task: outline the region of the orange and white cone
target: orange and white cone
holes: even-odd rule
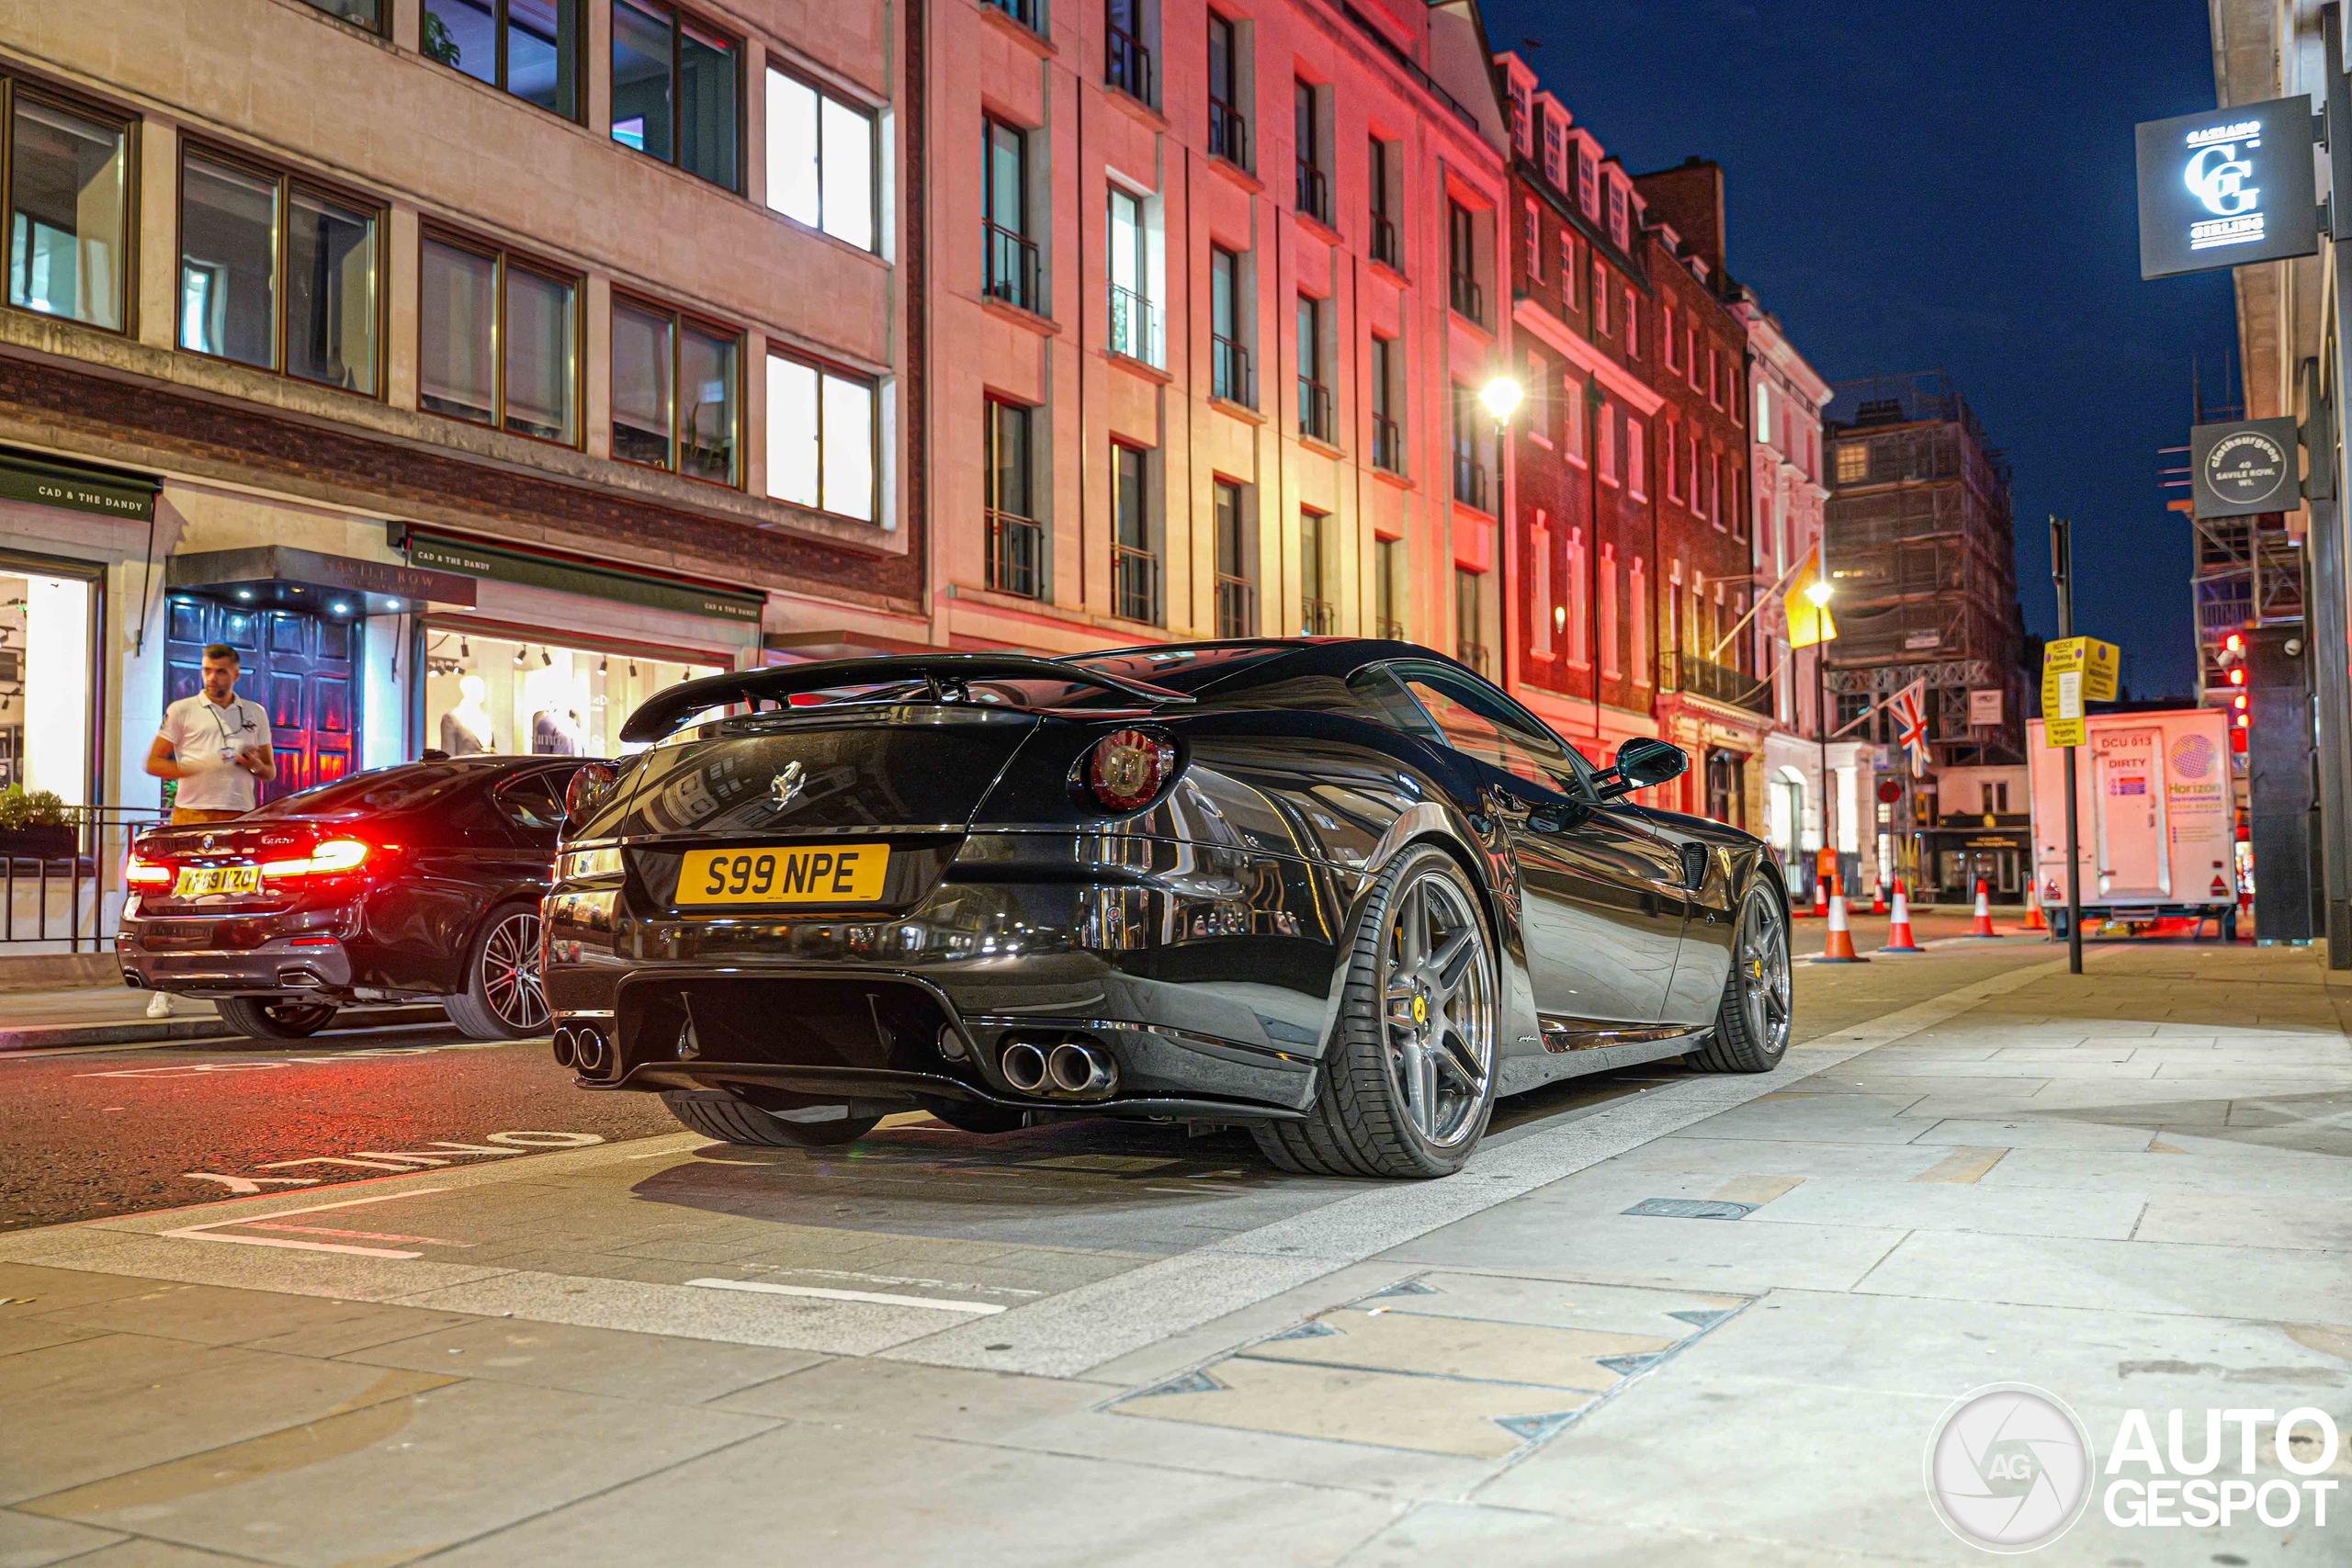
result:
[[[1899,953],[1917,953],[1925,951],[1917,942],[1914,935],[1905,884],[1898,878],[1894,885],[1892,909],[1887,943],[1882,951]]]
[[[1873,898],[1871,912],[1873,916],[1888,914],[1888,908],[1886,887],[1885,882],[1882,879],[1873,883]]]
[[[2050,929],[2040,900],[2038,886],[2029,880],[2027,886],[2028,913],[2027,918],[2019,929],[2025,931],[2046,931]]]
[[[1826,879],[1830,885],[1826,917],[1828,924],[1825,952],[1811,961],[1817,964],[1868,963],[1856,951],[1852,941],[1846,900],[1834,877]]]
[[[1816,874],[1814,900],[1810,908],[1795,912],[1801,917],[1826,918],[1828,912],[1829,888],[1831,878]]]
[[[1996,938],[1999,935],[1993,926],[1990,911],[1988,884],[1985,879],[1977,879],[1973,929],[1968,935],[1973,938]]]

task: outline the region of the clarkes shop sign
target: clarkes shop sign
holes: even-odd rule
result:
[[[2316,254],[2318,246],[2312,100],[2300,96],[2141,124],[2137,127],[2139,213],[2143,278],[2149,279]]]

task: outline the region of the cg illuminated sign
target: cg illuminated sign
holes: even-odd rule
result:
[[[2154,278],[2317,253],[2312,101],[2294,97],[2141,124],[2137,127],[2139,207],[2143,278]]]

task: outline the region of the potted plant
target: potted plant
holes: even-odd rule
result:
[[[0,793],[0,855],[41,860],[73,859],[78,852],[78,836],[68,807],[57,794],[44,790],[26,791],[19,785],[11,785]]]

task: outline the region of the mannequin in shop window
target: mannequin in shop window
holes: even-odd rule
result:
[[[531,750],[534,754],[576,756],[583,753],[584,727],[577,709],[541,709],[533,716]]]
[[[455,706],[442,715],[439,721],[440,750],[453,758],[495,750],[495,740],[492,720],[486,707],[487,684],[480,675],[469,673],[461,677],[459,684],[460,698]]]

